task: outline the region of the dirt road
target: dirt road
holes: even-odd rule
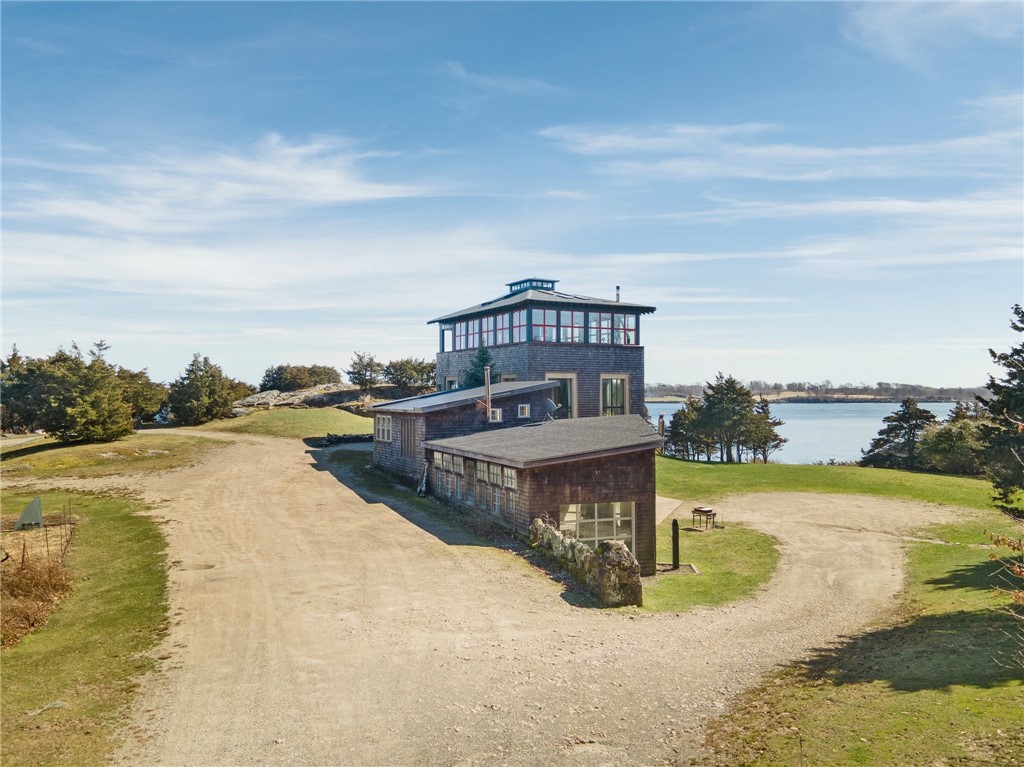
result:
[[[638,616],[574,607],[561,597],[561,587],[509,552],[481,544],[460,530],[363,500],[316,460],[299,441],[235,436],[231,445],[208,455],[201,465],[145,478],[141,489],[167,523],[171,568],[171,633],[154,655],[169,656],[146,681],[116,763],[128,765],[588,765],[686,764],[698,754],[701,721],[726,709],[731,697],[777,666],[875,619],[901,587],[900,533],[953,514],[937,507],[840,496],[740,496],[718,506],[726,521],[745,521],[780,538],[784,557],[778,575],[756,598],[737,604],[678,615]]]

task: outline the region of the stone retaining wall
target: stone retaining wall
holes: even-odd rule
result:
[[[531,541],[535,546],[548,551],[595,595],[604,606],[643,605],[639,563],[622,541],[602,541],[594,552],[585,544],[572,537],[566,537],[553,525],[540,518],[535,518],[530,526]]]

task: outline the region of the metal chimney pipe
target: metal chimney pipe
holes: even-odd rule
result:
[[[490,387],[491,383],[490,378],[490,366],[484,366],[485,399],[487,411],[487,420],[490,421],[491,407],[491,391]]]
[[[620,286],[616,285],[616,296],[615,298],[616,302],[620,302]]]

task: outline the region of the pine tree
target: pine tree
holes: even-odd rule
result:
[[[908,398],[903,400],[899,409],[893,413],[883,418],[885,425],[872,441],[868,450],[862,452],[861,466],[870,467],[914,470],[918,467],[917,454],[917,447],[921,434],[928,425],[936,422],[936,416],[930,411],[920,408],[914,399]]]
[[[500,380],[500,376],[494,364],[493,358],[490,352],[487,348],[481,347],[471,361],[464,377],[463,382],[463,386],[467,388],[483,386],[485,382],[485,367],[490,367],[490,380],[493,382]]]
[[[988,411],[989,422],[981,426],[981,439],[985,446],[982,455],[985,473],[991,481],[997,497],[1005,511],[1019,517],[1024,517],[1024,499],[1020,496],[1024,487],[1024,310],[1018,303],[1012,309],[1015,318],[1010,321],[1011,328],[1023,338],[1007,352],[990,351],[991,358],[1005,371],[1003,377],[998,380],[992,375],[986,387],[992,396],[978,398],[979,403]]]
[[[210,361],[208,357],[201,358],[197,352],[187,367],[184,374],[176,381],[171,384],[168,400],[172,412],[177,422],[183,425],[198,425],[219,418],[224,418],[230,413],[233,402],[232,391],[233,380],[224,375],[220,367]]]

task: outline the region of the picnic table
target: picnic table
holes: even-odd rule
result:
[[[702,529],[714,529],[715,523],[716,513],[712,507],[699,506],[692,509],[692,525],[696,530],[698,522],[700,522]]]

